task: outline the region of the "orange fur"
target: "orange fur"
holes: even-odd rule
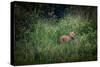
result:
[[[75,37],[76,34],[74,32],[70,32],[68,35],[64,35],[60,37],[59,42],[60,40],[60,44],[64,44],[62,43],[67,42],[71,40]]]

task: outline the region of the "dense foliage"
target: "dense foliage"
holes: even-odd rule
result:
[[[66,62],[81,61],[85,61],[96,60],[97,58],[97,22],[96,7],[84,6],[73,6],[69,5],[47,4],[27,3],[15,3],[14,7],[15,23],[15,29],[16,39],[15,37],[16,42],[14,52],[14,60],[16,65],[25,64],[30,64],[55,63]],[[59,37],[63,35],[65,35],[73,31],[76,33],[75,39],[65,43],[63,45],[58,42]]]

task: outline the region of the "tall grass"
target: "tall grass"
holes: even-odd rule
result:
[[[14,56],[15,60],[15,64],[19,65],[22,64],[34,64],[51,63],[57,63],[66,62],[81,61],[85,61],[96,60],[97,54],[96,50],[97,46],[96,39],[96,32],[97,30],[92,28],[92,25],[93,23],[87,19],[83,19],[82,17],[78,15],[79,16],[73,16],[69,14],[70,15],[67,15],[63,18],[57,21],[55,20],[57,19],[48,19],[38,18],[38,20],[35,20],[36,24],[35,24],[33,20],[31,26],[32,26],[31,29],[27,29],[23,35],[24,35],[24,39],[16,41],[15,54]],[[70,41],[63,44],[60,44],[58,41],[59,37],[63,35],[67,35],[70,31],[71,33],[73,30],[76,34],[75,39]]]

